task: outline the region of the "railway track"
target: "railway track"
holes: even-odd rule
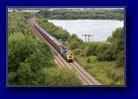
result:
[[[55,48],[51,45],[50,44],[42,35],[34,26],[34,21],[35,21],[34,17],[30,19],[29,22],[30,25],[37,38],[37,39],[45,41],[50,47],[53,54],[54,54],[55,60],[54,58],[55,63],[60,67],[58,68],[67,68],[74,71],[78,77],[82,82],[83,85],[101,85],[101,83],[99,82],[92,76],[81,67],[75,60],[71,63],[67,62]]]

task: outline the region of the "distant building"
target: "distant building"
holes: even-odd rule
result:
[[[41,10],[21,10],[24,12],[32,12],[36,13],[40,11]]]
[[[13,10],[8,10],[8,12],[13,12]]]
[[[48,11],[60,10],[62,8],[49,8]]]
[[[8,9],[8,12],[17,12],[19,10],[16,10]]]

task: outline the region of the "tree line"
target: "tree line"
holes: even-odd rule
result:
[[[46,9],[43,9],[39,12],[37,13],[39,14],[45,17],[45,18],[52,19],[68,19],[66,20],[71,19],[108,19],[123,20],[124,18],[124,10],[122,9],[106,10],[101,9],[85,10],[69,10],[61,9],[50,11]]]

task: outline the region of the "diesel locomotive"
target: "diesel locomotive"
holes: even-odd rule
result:
[[[40,35],[44,35],[43,36],[56,50],[69,62],[69,61],[73,61],[74,60],[74,56],[72,52],[66,47],[62,44],[55,38],[49,34],[49,33],[44,30],[36,23],[34,19],[33,20],[33,24],[37,30],[42,34]]]

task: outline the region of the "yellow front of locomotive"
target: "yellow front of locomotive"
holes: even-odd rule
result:
[[[67,61],[73,61],[74,60],[74,56],[72,52],[67,52],[66,54],[67,58]]]

